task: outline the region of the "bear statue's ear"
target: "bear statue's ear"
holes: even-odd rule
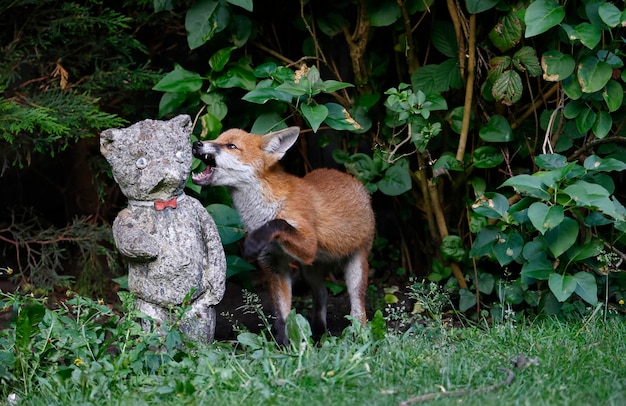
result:
[[[192,129],[191,127],[192,123],[191,118],[190,116],[185,114],[181,114],[169,120],[169,122],[172,126],[173,127],[182,127],[186,133],[191,133]]]
[[[117,130],[113,129],[108,129],[101,132],[100,137],[100,151],[103,156],[107,157],[109,153],[109,146],[115,141],[116,135]]]

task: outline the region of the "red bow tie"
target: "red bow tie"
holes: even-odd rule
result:
[[[168,207],[174,209],[178,208],[177,207],[177,199],[178,198],[174,197],[168,200],[158,200],[154,201],[154,206],[156,211],[161,211]]]

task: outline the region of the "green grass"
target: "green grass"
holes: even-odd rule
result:
[[[127,317],[117,317],[105,306],[84,298],[75,298],[56,311],[47,310],[36,301],[25,297],[0,297],[0,307],[14,307],[19,313],[15,324],[0,333],[0,404],[7,404],[9,397],[18,397],[17,404],[180,405],[396,405],[420,395],[441,394],[427,404],[446,405],[626,405],[626,323],[616,318],[604,319],[600,313],[584,321],[566,322],[553,319],[523,323],[461,328],[415,326],[404,334],[385,333],[383,338],[369,326],[352,325],[339,337],[330,337],[315,347],[308,339],[308,326],[299,315],[290,319],[291,335],[294,339],[291,348],[281,349],[260,335],[243,332],[236,343],[216,343],[210,346],[181,345],[181,338],[175,328],[164,334],[144,333],[133,318],[139,316],[127,306]],[[515,375],[511,383],[485,392],[473,392],[505,381],[507,374],[502,368],[509,369]],[[466,391],[459,396],[440,395],[444,392]],[[526,360],[525,366],[514,366],[512,360]]]

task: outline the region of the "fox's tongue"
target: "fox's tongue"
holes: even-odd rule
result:
[[[192,175],[192,180],[195,184],[203,186],[210,185],[211,181],[210,183],[213,173],[213,168],[209,166],[207,166],[205,170],[199,173],[195,174]]]

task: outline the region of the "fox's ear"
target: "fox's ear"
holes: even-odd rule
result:
[[[285,129],[265,135],[262,142],[262,148],[267,154],[275,156],[277,159],[281,159],[289,148],[293,146],[299,135],[300,131],[300,127],[290,127]]]

